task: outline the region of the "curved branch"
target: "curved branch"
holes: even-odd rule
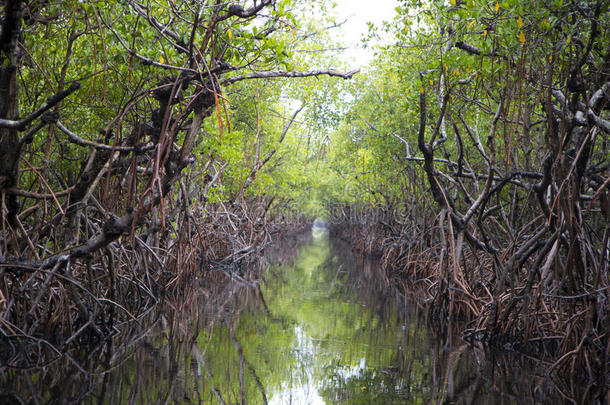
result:
[[[233,16],[236,16],[242,18],[248,18],[254,16],[265,7],[271,4],[273,0],[264,0],[259,4],[251,7],[246,10],[240,5],[234,4],[229,5],[227,13],[219,16],[215,19],[214,24],[227,19]]]
[[[139,152],[152,149],[154,148],[154,145],[150,145],[140,148],[136,147],[116,146],[104,144],[86,140],[71,131],[60,122],[58,121],[56,124],[58,128],[68,136],[71,142],[81,146],[89,146],[98,149],[111,151],[111,150],[123,152],[129,152],[134,151]]]

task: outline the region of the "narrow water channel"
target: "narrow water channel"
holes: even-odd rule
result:
[[[528,372],[522,358],[491,357],[483,350],[475,351],[457,338],[443,335],[450,332],[430,329],[420,314],[392,293],[393,289],[383,278],[374,263],[352,255],[348,246],[328,239],[324,232],[314,232],[313,238],[299,248],[297,256],[269,267],[266,273],[266,281],[260,288],[248,288],[236,280],[237,289],[229,290],[232,297],[218,314],[205,314],[205,321],[191,319],[185,324],[167,326],[163,334],[138,348],[133,359],[122,366],[122,372],[113,376],[105,402],[122,403],[137,398],[143,403],[270,404],[417,404],[440,403],[484,404],[559,403],[555,395]]]
[[[296,255],[281,254],[266,271],[266,281],[260,285],[239,276],[222,291],[206,291],[183,306],[169,305],[157,315],[151,325],[132,335],[123,334],[122,338],[133,343],[122,350],[107,348],[86,353],[80,358],[56,362],[39,371],[18,370],[13,374],[12,391],[24,403],[43,403],[230,404],[419,404],[438,403],[493,404],[562,403],[551,382],[542,378],[544,366],[533,365],[521,356],[495,355],[483,349],[472,349],[449,331],[432,328],[413,306],[395,296],[394,290],[381,276],[374,263],[351,255],[349,247],[328,239],[324,232],[315,232],[313,238],[298,247]],[[222,297],[223,302],[212,302],[212,297]]]

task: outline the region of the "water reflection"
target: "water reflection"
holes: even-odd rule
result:
[[[351,263],[331,249],[325,234],[314,229],[315,240],[303,249],[298,259],[290,269],[272,269],[272,276],[265,290],[268,304],[273,315],[285,317],[292,326],[293,339],[289,351],[284,354],[286,364],[295,361],[295,366],[289,369],[290,378],[272,391],[270,404],[324,404],[347,400],[344,393],[349,381],[355,381],[373,370],[393,370],[392,364],[399,349],[399,340],[404,331],[401,325],[396,309],[387,304],[387,293],[390,289],[373,276],[370,268],[361,263]],[[367,388],[363,385],[358,387],[359,394]]]
[[[168,303],[137,331],[127,331],[110,344],[83,351],[80,356],[60,359],[41,369],[7,370],[0,367],[0,403],[86,403],[191,404],[412,404],[429,403],[496,404],[563,403],[567,399],[558,393],[553,381],[543,378],[545,365],[531,362],[520,356],[498,355],[479,349],[473,350],[450,333],[451,328],[430,328],[423,318],[392,294],[394,290],[379,273],[373,263],[352,256],[347,246],[329,240],[322,227],[316,227],[315,238],[300,247],[296,257],[285,252],[296,249],[297,241],[285,246],[283,254],[269,254],[277,264],[268,267],[266,284],[261,286],[242,277],[220,287],[201,286],[203,293],[186,302]],[[563,389],[565,397],[581,397],[588,388],[575,384]]]

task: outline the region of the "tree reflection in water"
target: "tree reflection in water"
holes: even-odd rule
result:
[[[205,286],[205,292],[178,306],[169,300],[147,319],[143,319],[138,330],[124,331],[110,344],[101,345],[70,357],[62,357],[42,367],[2,370],[3,403],[92,403],[317,404],[370,404],[449,403],[480,404],[563,403],[567,396],[583,395],[587,387],[574,387],[583,391],[574,395],[564,388],[562,397],[552,380],[543,378],[545,366],[518,355],[500,355],[466,345],[448,328],[431,328],[419,311],[394,294],[395,290],[371,262],[353,257],[347,247],[322,235],[298,248],[295,239],[269,255],[275,264],[268,266],[266,284],[262,286],[241,277],[228,283]]]

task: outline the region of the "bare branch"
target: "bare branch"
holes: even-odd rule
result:
[[[326,75],[333,77],[339,77],[345,79],[349,79],[361,71],[359,68],[348,72],[341,72],[334,70],[323,70],[304,72],[290,72],[280,71],[256,72],[232,77],[224,79],[220,82],[224,85],[234,83],[240,81],[253,79],[284,78],[293,78],[314,77]]]
[[[148,145],[144,147],[140,148],[134,147],[118,146],[108,145],[86,140],[71,131],[58,121],[56,124],[58,128],[68,136],[71,142],[81,146],[89,146],[97,149],[110,150],[120,151],[124,152],[149,150],[155,147],[152,145]]]
[[[21,130],[25,129],[27,125],[47,111],[52,108],[61,101],[75,91],[80,88],[80,83],[74,81],[69,88],[49,97],[46,103],[44,104],[35,111],[26,117],[18,121],[4,119],[0,119],[0,127]]]

